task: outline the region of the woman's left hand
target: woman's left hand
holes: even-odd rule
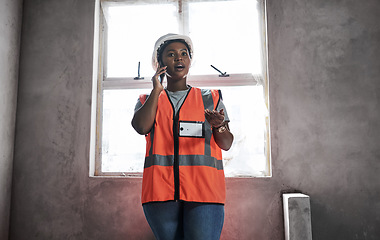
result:
[[[206,109],[205,112],[205,117],[206,119],[210,124],[213,128],[213,134],[215,141],[220,148],[224,150],[229,150],[232,144],[234,138],[232,133],[229,130],[228,123],[224,121],[225,119],[225,114],[223,109],[222,108],[219,112],[214,110],[213,111]],[[223,124],[227,128],[223,131],[218,131],[218,128],[222,126]]]
[[[222,108],[218,113],[218,111],[206,109],[205,112],[205,116],[208,122],[209,122],[212,127],[216,128],[220,126],[224,123],[224,120],[225,116],[224,111]]]

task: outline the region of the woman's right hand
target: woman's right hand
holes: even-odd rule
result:
[[[132,121],[132,126],[139,134],[144,135],[148,133],[151,129],[154,123],[157,109],[158,101],[160,95],[163,89],[163,85],[160,82],[159,76],[166,73],[166,66],[158,68],[155,74],[152,78],[153,86],[151,93],[141,108],[135,112]]]
[[[163,90],[163,86],[161,82],[160,81],[160,75],[165,74],[166,72],[166,70],[167,66],[163,66],[165,67],[159,67],[156,72],[154,76],[152,78],[153,85],[153,89],[157,89],[157,90],[161,91]]]

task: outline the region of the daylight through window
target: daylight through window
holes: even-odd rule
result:
[[[192,38],[194,46],[194,59],[187,82],[194,87],[221,89],[228,114],[231,121],[229,125],[235,137],[233,145],[229,151],[222,151],[226,177],[266,177],[271,175],[267,84],[265,36],[265,7],[264,0],[187,1],[183,0],[119,1],[110,1],[102,0],[101,5],[100,20],[100,68],[98,90],[98,104],[95,175],[103,175],[140,176],[143,170],[145,151],[145,138],[135,132],[131,125],[135,105],[140,94],[149,93],[152,87],[150,80],[154,73],[151,64],[151,58],[154,44],[157,38],[167,33],[178,33],[188,35]],[[211,65],[217,67],[220,71],[228,73],[228,77],[221,76]]]

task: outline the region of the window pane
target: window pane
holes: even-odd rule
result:
[[[108,19],[107,60],[107,77],[136,77],[138,73],[138,62],[140,62],[140,72],[141,76],[153,76],[154,74],[151,63],[151,58],[155,42],[160,36],[170,32],[177,33],[179,29],[176,4],[151,4],[149,5],[132,5],[112,7],[108,7]]]
[[[102,172],[142,172],[145,155],[145,138],[137,133],[136,132],[131,125],[135,105],[138,99],[139,94],[143,93],[147,93],[151,90],[136,89],[124,90],[103,90],[103,120],[102,143]]]
[[[151,56],[154,44],[157,38],[167,33],[180,33],[182,25],[186,26],[194,43],[195,59],[190,73],[194,75],[213,74],[218,73],[210,67],[211,64],[223,71],[229,73],[246,73],[261,74],[261,61],[259,21],[257,1],[249,0],[235,0],[233,1],[183,2],[183,5],[188,4],[187,13],[189,18],[183,23],[179,22],[177,3],[171,3],[136,5],[112,6],[108,7],[107,73],[107,77],[136,77],[138,62],[141,62],[140,75],[148,77],[154,74],[151,65]]]
[[[261,74],[261,68],[260,34],[258,22],[258,10],[257,1],[249,0],[240,0],[236,1],[227,1],[197,2],[189,3],[189,29],[190,35],[194,43],[195,59],[191,72],[193,75],[212,74],[218,73],[209,66],[213,65],[224,72],[231,73],[246,73]]]
[[[223,155],[225,174],[227,177],[250,176],[267,176],[269,173],[264,148],[266,126],[265,125],[265,116],[267,113],[263,99],[263,86],[238,86],[236,87],[227,87],[219,88],[222,92],[223,100],[231,122],[229,124],[231,131],[234,135],[234,141],[232,146],[229,151],[223,151]]]

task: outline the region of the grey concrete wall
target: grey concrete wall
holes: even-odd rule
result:
[[[17,0],[13,1],[7,0],[0,0],[0,239],[8,239],[11,193],[11,187],[13,160],[14,141],[15,131],[15,123],[17,99],[18,68],[20,48],[21,11],[22,7],[22,0]]]
[[[380,239],[380,233],[380,113],[380,1],[376,0],[363,1],[347,0],[323,1],[319,0],[297,1],[285,1],[269,1],[269,44],[270,56],[272,139],[274,170],[274,180],[307,193],[310,197],[311,204],[313,239],[321,240],[330,239]]]
[[[310,195],[312,217],[313,239],[330,240],[369,239],[374,240],[380,238],[380,196],[379,187],[380,143],[379,110],[380,49],[379,1],[268,0],[268,25],[273,177],[265,179],[227,179],[226,220],[221,239],[229,240],[238,239],[283,240],[284,236],[281,193],[290,190],[297,190]],[[88,166],[90,130],[94,0],[47,1],[25,0],[16,133],[10,239],[153,239],[140,207],[141,179],[88,178]]]

